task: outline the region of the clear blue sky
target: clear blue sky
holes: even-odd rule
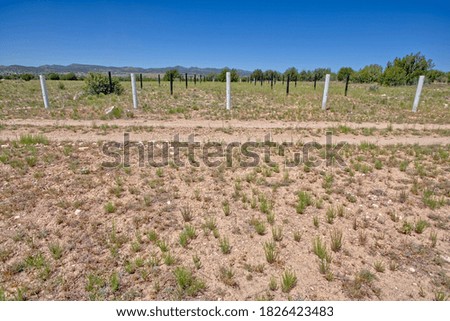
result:
[[[115,66],[162,67],[176,65],[206,67],[231,67],[252,70],[256,68],[284,70],[292,65],[300,69],[312,69],[318,67],[329,67],[336,71],[344,65],[358,69],[367,64],[376,63],[385,66],[386,62],[400,56],[420,51],[434,61],[436,69],[450,71],[450,1],[421,0],[397,1],[317,1],[313,0],[305,1],[213,1],[179,1],[175,0],[159,1],[10,1],[0,0],[0,65],[16,64],[29,65],[82,63]]]

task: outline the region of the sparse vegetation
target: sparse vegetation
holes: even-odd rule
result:
[[[415,229],[414,229],[417,234],[422,234],[425,229],[425,228],[429,226],[428,222],[424,220],[418,220],[415,224]]]
[[[340,251],[342,247],[342,243],[343,235],[342,231],[335,228],[335,229],[332,230],[331,235],[331,247],[332,251],[336,252]]]
[[[297,213],[302,214],[303,214],[305,210],[308,206],[312,205],[312,201],[311,197],[308,192],[302,191],[301,190],[298,194],[298,198],[296,208]]]
[[[129,80],[122,82],[123,96],[81,94],[82,83],[60,80],[66,89],[59,89],[59,81],[47,81],[52,99],[50,109],[44,111],[37,80],[14,82],[19,90],[12,91],[10,79],[1,83],[0,94],[3,100],[0,152],[2,186],[0,212],[5,233],[0,233],[0,263],[2,267],[0,299],[39,300],[43,299],[142,300],[238,299],[299,300],[308,292],[307,299],[406,300],[447,299],[449,282],[446,274],[449,196],[447,191],[449,154],[447,145],[425,145],[450,137],[447,110],[442,107],[447,102],[443,85],[426,84],[419,114],[412,115],[410,108],[415,87],[392,88],[380,86],[370,92],[370,85],[352,83],[349,97],[342,96],[343,84],[334,81],[330,87],[330,112],[321,112],[315,105],[319,91],[313,92],[312,83],[299,82],[287,97],[278,81],[273,90],[259,84],[237,83],[233,90],[234,108],[226,113],[221,107],[222,83],[203,82],[184,90],[175,84],[175,95],[169,99],[166,83],[157,84],[148,78],[139,92],[139,110],[130,112],[131,94]],[[241,142],[258,140],[252,149],[262,155],[264,144],[258,136],[269,122],[270,131],[278,137],[301,137],[306,141],[293,141],[293,147],[271,153],[272,164],[262,163],[253,167],[239,166],[245,160],[238,147],[232,150],[230,163],[208,167],[195,154],[199,167],[187,165],[194,158],[182,147],[178,156],[185,166],[172,160],[161,168],[137,164],[141,143],[130,141],[130,167],[104,168],[101,163],[114,160],[102,153],[103,147],[127,131],[132,139],[150,133],[158,140],[172,130],[174,121],[186,134],[189,127],[203,140],[220,139],[222,149],[232,139]],[[291,151],[303,149],[309,141],[320,141],[326,130],[347,135],[354,141],[338,151],[346,166],[325,167],[325,149],[313,150],[309,160],[296,165]],[[299,279],[307,277],[306,288],[288,290],[293,270]],[[163,143],[154,143],[154,162],[165,153]],[[298,122],[320,120],[311,128],[297,127]],[[365,123],[379,119],[380,124],[364,130]],[[385,291],[385,282],[390,282],[397,291]],[[110,152],[122,152],[121,147],[110,146]],[[411,278],[421,279],[413,290]],[[309,292],[308,287],[314,282],[320,285]],[[445,125],[428,127],[427,122]],[[169,159],[175,150],[169,145]],[[78,260],[87,266],[79,270]],[[330,122],[342,125],[328,128]],[[102,138],[95,142],[90,141],[93,136]],[[151,124],[145,121],[151,115]]]
[[[271,264],[275,262],[276,262],[278,255],[275,242],[271,241],[264,243],[264,251],[266,259],[267,262]]]
[[[289,270],[285,270],[282,276],[281,286],[282,292],[287,293],[288,293],[296,286],[297,282],[297,277],[294,272]]]
[[[190,270],[182,266],[176,267],[173,273],[174,274],[180,297],[191,296],[196,296],[206,288],[206,284],[201,280],[195,277]]]
[[[219,242],[220,248],[223,254],[229,254],[231,251],[231,246],[227,237],[224,237],[220,239],[220,244]]]

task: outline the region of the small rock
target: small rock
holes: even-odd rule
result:
[[[20,215],[18,215],[13,218],[15,219],[19,219],[20,217]]]
[[[441,255],[441,258],[445,261],[449,263],[450,263],[450,257],[449,256],[445,256]]]
[[[1,148],[7,148],[10,146],[7,144],[3,145],[1,145]]]
[[[75,215],[77,215],[81,214],[82,211],[80,209],[76,209],[75,211]]]
[[[78,150],[80,151],[84,151],[90,148],[88,147],[79,147]]]
[[[167,200],[167,205],[170,205],[171,203],[170,199],[168,202]]]
[[[412,267],[410,268],[409,269],[409,270],[411,273],[415,273],[417,271]]]

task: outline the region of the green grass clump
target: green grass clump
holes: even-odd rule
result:
[[[265,223],[259,220],[255,220],[253,221],[252,222],[253,227],[254,225],[255,231],[256,231],[258,235],[262,235],[266,234],[266,228]]]
[[[229,254],[231,251],[231,246],[227,237],[223,237],[220,241],[219,245],[221,250],[223,254]]]
[[[435,197],[433,191],[427,189],[423,192],[423,196],[422,199],[424,204],[428,207],[433,210],[437,209],[445,205],[445,201],[444,197],[438,198]]]
[[[287,293],[291,291],[295,286],[297,283],[297,277],[294,272],[289,270],[285,270],[282,276],[281,285],[282,292]]]
[[[33,145],[40,144],[47,145],[50,143],[49,142],[48,138],[43,135],[40,134],[36,135],[28,134],[24,134],[26,135],[21,135],[19,141],[22,145]]]
[[[331,257],[328,252],[325,245],[319,235],[313,241],[313,253],[317,255],[320,260],[325,260],[329,262],[331,261]]]
[[[228,201],[224,201],[222,204],[222,208],[225,216],[229,216],[231,214],[231,210],[230,205]]]
[[[109,203],[105,204],[104,208],[106,213],[114,213],[116,211],[116,207],[115,206],[112,202],[107,202]]]
[[[202,281],[196,278],[189,269],[181,266],[176,268],[173,272],[179,292],[180,296],[196,296],[206,288],[206,284]]]
[[[343,233],[342,231],[337,229],[333,229],[331,233],[331,247],[332,251],[337,252],[341,250],[342,246]]]
[[[265,256],[268,263],[274,263],[277,259],[277,252],[275,242],[271,241],[269,242],[265,242],[263,247],[264,247]]]
[[[49,245],[49,249],[52,255],[52,256],[55,260],[59,260],[62,257],[63,249],[58,243],[54,243],[54,244]]]
[[[300,191],[298,194],[297,204],[296,205],[296,210],[298,214],[303,214],[305,210],[308,206],[312,205],[312,199],[309,193],[305,191]]]
[[[400,230],[401,233],[409,235],[414,230],[414,226],[410,222],[404,221],[402,226]]]
[[[272,236],[274,241],[279,242],[283,239],[283,232],[281,227],[274,227],[276,226],[272,227]]]
[[[428,222],[424,220],[418,220],[415,224],[415,232],[418,234],[422,234],[425,229],[425,228],[429,226]]]
[[[332,224],[334,223],[334,219],[335,219],[337,215],[335,209],[331,206],[327,209],[326,216],[327,223]]]
[[[85,288],[85,289],[88,293],[89,300],[94,301],[100,300],[104,299],[104,294],[102,290],[106,284],[105,280],[100,276],[92,273],[87,276],[87,282]]]

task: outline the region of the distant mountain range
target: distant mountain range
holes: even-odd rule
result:
[[[110,71],[115,75],[126,75],[130,73],[139,73],[151,75],[160,74],[164,74],[167,70],[176,69],[181,73],[195,74],[200,75],[207,75],[213,73],[218,73],[222,70],[218,68],[209,68],[189,67],[177,66],[173,67],[155,68],[125,67],[119,67],[95,65],[77,64],[71,64],[66,66],[60,65],[44,65],[36,67],[29,66],[15,65],[4,66],[0,64],[0,74],[18,74],[29,73],[33,74],[60,73],[67,73],[72,72],[79,75],[91,72],[99,72],[104,73]],[[252,73],[249,71],[237,69],[238,73],[242,76],[247,76]]]

